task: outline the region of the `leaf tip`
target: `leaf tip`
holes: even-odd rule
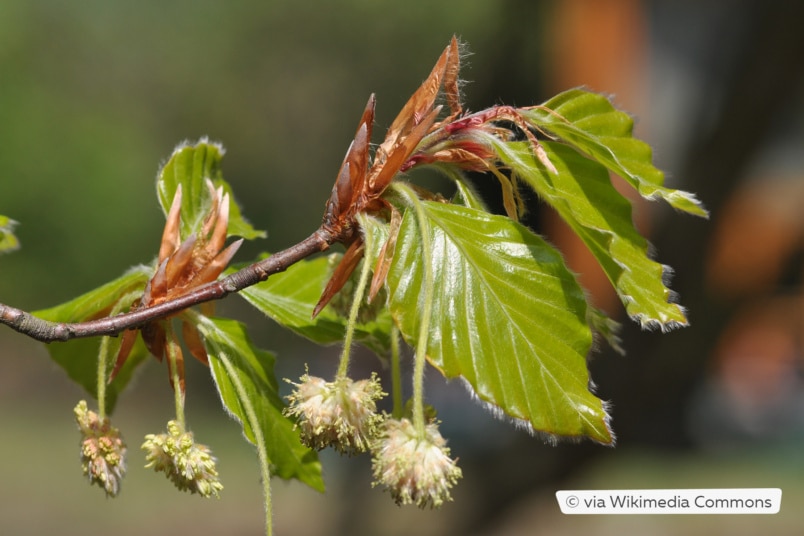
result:
[[[540,439],[546,444],[557,447],[560,442],[580,443],[583,439],[588,439],[605,446],[615,446],[616,439],[611,426],[610,402],[600,400],[603,414],[602,420],[585,427],[586,433],[568,434],[559,434],[544,430],[536,429],[529,420],[513,416],[507,413],[500,407],[481,398],[467,379],[461,375],[459,378],[473,399],[478,403],[496,419],[511,423],[516,428],[527,433],[531,436]],[[594,391],[594,384],[590,383],[590,391]]]

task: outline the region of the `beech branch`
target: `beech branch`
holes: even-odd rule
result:
[[[186,294],[153,306],[109,317],[78,323],[51,322],[37,317],[28,312],[0,303],[0,322],[25,335],[42,342],[66,341],[72,339],[106,335],[115,336],[125,330],[140,327],[147,323],[208,301],[218,300],[265,280],[271,275],[282,272],[297,262],[315,253],[326,250],[342,238],[322,226],[307,238],[298,243],[267,258],[252,264],[226,277],[196,288]]]

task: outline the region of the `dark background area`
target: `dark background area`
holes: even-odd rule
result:
[[[316,229],[334,178],[369,93],[377,93],[377,131],[382,131],[425,76],[450,37],[456,33],[472,51],[463,70],[467,108],[477,110],[500,103],[523,106],[542,102],[561,90],[580,85],[608,94],[637,120],[636,134],[649,142],[670,186],[695,192],[713,214],[709,222],[676,213],[657,203],[635,201],[635,220],[656,248],[656,259],[675,268],[671,286],[688,309],[692,326],[665,334],[643,331],[623,317],[625,358],[603,348],[589,360],[598,395],[611,402],[618,447],[611,449],[587,443],[549,446],[493,418],[474,404],[462,386],[429,375],[428,399],[439,411],[443,432],[465,473],[452,503],[437,512],[395,507],[388,495],[370,486],[369,460],[322,455],[329,493],[320,495],[295,482],[274,484],[277,534],[623,534],[800,534],[804,519],[796,508],[804,499],[804,392],[802,385],[804,179],[803,2],[629,0],[382,2],[145,1],[134,3],[6,0],[0,4],[0,213],[17,220],[22,250],[0,258],[0,301],[27,310],[49,307],[81,294],[154,257],[164,220],[153,193],[155,172],[179,141],[207,136],[228,148],[222,166],[247,218],[270,237],[242,249],[236,261],[289,246]],[[120,497],[111,501],[82,482],[71,407],[84,395],[49,361],[42,345],[0,329],[0,532],[7,534],[168,534],[179,530],[207,534],[260,534],[263,519],[256,456],[221,410],[205,368],[188,366],[188,420],[198,438],[216,452],[225,489],[217,502],[177,493],[163,478],[144,469],[139,437],[161,430],[172,413],[172,398],[162,366],[150,362],[120,402],[114,421],[129,441],[129,471]],[[686,488],[695,487],[782,487],[782,512],[775,516],[561,516],[554,498],[555,489]],[[320,376],[334,371],[337,348],[319,348],[274,326],[232,296],[218,310],[248,321],[255,341],[279,354],[279,377],[299,377],[306,363]],[[599,306],[620,318],[623,311],[590,259],[548,210],[532,199],[528,223],[560,247]],[[489,181],[488,195],[494,199],[497,181]],[[373,366],[373,357],[361,354],[357,358]]]

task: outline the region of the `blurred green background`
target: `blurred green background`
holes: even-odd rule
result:
[[[613,425],[621,440],[615,450],[588,444],[549,447],[481,411],[459,384],[445,384],[431,373],[427,396],[439,411],[443,431],[465,472],[453,502],[438,512],[396,507],[385,493],[370,487],[369,460],[322,455],[329,493],[321,496],[296,483],[274,483],[276,533],[301,535],[420,534],[524,535],[537,534],[801,534],[804,520],[798,506],[804,498],[804,390],[802,386],[802,274],[804,103],[800,60],[804,51],[804,2],[690,2],[624,0],[381,2],[184,1],[82,2],[5,0],[0,3],[0,213],[17,220],[22,250],[0,258],[0,302],[29,310],[53,306],[114,278],[130,266],[153,259],[164,221],[153,193],[156,170],[179,141],[207,136],[228,148],[222,169],[247,217],[270,238],[242,248],[238,261],[291,245],[317,228],[334,178],[369,93],[378,94],[377,131],[387,127],[454,33],[468,44],[466,102],[473,111],[501,102],[522,106],[542,102],[560,90],[580,84],[614,96],[615,103],[637,116],[637,134],[651,143],[670,185],[697,192],[714,216],[708,223],[672,213],[659,206],[639,202],[634,217],[656,246],[658,259],[677,270],[672,285],[690,311],[692,327],[663,335],[625,326],[626,358],[601,350],[590,363],[600,397],[613,401]],[[180,530],[202,534],[260,534],[263,520],[256,456],[221,410],[205,369],[189,365],[188,420],[197,437],[217,454],[225,490],[220,501],[177,493],[164,478],[141,468],[140,437],[162,430],[173,409],[164,367],[150,362],[120,402],[114,421],[129,441],[129,471],[120,497],[111,501],[82,481],[71,408],[84,395],[50,362],[43,347],[4,328],[0,338],[0,534],[170,534]],[[685,488],[695,487],[782,487],[782,512],[775,516],[561,516],[553,495],[556,489]],[[298,377],[307,362],[319,376],[332,372],[337,349],[320,349],[271,325],[232,297],[218,308],[247,321],[258,344],[279,354],[279,377]],[[563,248],[599,306],[621,315],[608,287],[549,212],[533,200],[528,223]],[[374,366],[373,357],[359,354],[357,367]]]

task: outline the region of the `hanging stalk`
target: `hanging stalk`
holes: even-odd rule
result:
[[[392,186],[395,190],[415,212],[421,236],[421,249],[424,278],[422,292],[423,296],[420,326],[416,347],[413,376],[413,423],[418,433],[424,438],[426,422],[424,416],[424,373],[426,361],[427,346],[434,299],[434,276],[432,267],[431,242],[431,237],[429,224],[418,196],[409,186],[399,182],[394,182]]]

